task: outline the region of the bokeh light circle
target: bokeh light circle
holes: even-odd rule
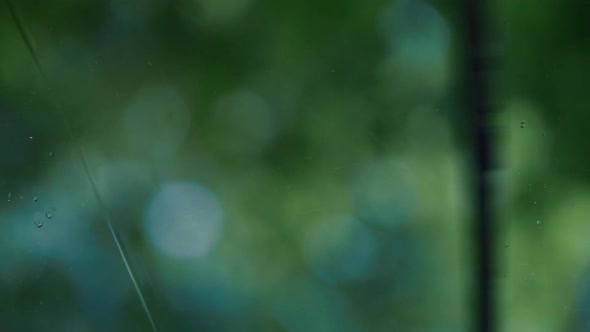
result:
[[[223,224],[222,209],[217,197],[203,186],[193,183],[173,182],[165,185],[152,197],[146,209],[145,218],[145,227],[149,240],[154,247],[164,254],[177,258],[193,258],[206,256],[220,239]]]
[[[304,253],[314,273],[322,280],[333,283],[345,282],[361,278],[368,275],[375,263],[377,248],[374,236],[366,226],[349,215],[335,215],[318,220],[305,234],[303,246]]]

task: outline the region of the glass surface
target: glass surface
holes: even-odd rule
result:
[[[522,2],[498,1],[494,7],[498,28],[504,42],[504,64],[495,81],[495,87],[499,108],[498,121],[505,129],[498,144],[504,168],[501,178],[501,242],[497,249],[502,268],[502,277],[498,288],[501,294],[499,305],[503,331],[590,331],[590,225],[588,218],[590,205],[588,144],[590,97],[588,93],[588,80],[590,76],[588,22],[584,14],[589,9],[588,2],[577,1],[557,3],[543,0]]]
[[[251,0],[136,1],[45,1],[15,1],[13,7],[22,31],[4,2],[0,13],[0,222],[0,323],[3,331],[418,331],[468,331],[471,261],[468,233],[470,187],[460,102],[456,100],[458,37],[454,5],[416,0],[382,1],[300,1],[284,2]],[[587,242],[564,241],[573,235],[581,241],[586,192],[575,180],[584,168],[573,162],[583,160],[583,147],[562,141],[572,162],[561,167],[579,170],[558,175],[546,161],[549,136],[565,140],[584,133],[579,119],[563,120],[561,130],[576,126],[568,135],[539,136],[550,131],[531,95],[521,94],[510,100],[511,141],[507,145],[516,161],[510,195],[522,204],[507,238],[513,267],[505,289],[527,292],[529,309],[574,308],[571,292],[547,293],[542,286],[559,279],[564,287],[582,281],[581,266]],[[564,87],[575,68],[567,59],[581,54],[559,57],[561,66],[533,78],[556,77],[553,104],[569,100],[561,109],[584,111]],[[560,254],[550,266],[546,262],[558,247]],[[557,230],[558,219],[569,220],[568,227]],[[560,316],[573,318],[574,310],[560,312]],[[527,122],[526,129],[517,128],[522,118]],[[522,71],[523,61],[511,65]]]

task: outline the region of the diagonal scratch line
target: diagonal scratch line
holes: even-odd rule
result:
[[[17,14],[17,12],[11,0],[6,0],[7,5],[10,13],[13,18],[19,32],[27,48],[30,53],[37,68],[40,72],[42,77],[45,79],[45,75],[43,71],[33,46],[30,38],[28,38],[23,22]]]
[[[144,310],[148,318],[153,331],[158,332],[155,322],[143,294],[141,289],[129,262],[117,231],[113,224],[111,216],[102,199],[95,182],[92,176],[82,147],[74,137],[72,127],[68,117],[65,111],[57,101],[55,101],[57,107],[65,125],[68,135],[74,144],[77,154],[92,189],[93,194],[104,214],[104,219],[108,227],[123,262]],[[23,22],[17,13],[16,9],[11,0],[6,0],[9,11],[26,46],[29,52],[32,57],[36,67],[45,83],[50,86],[49,82],[41,65],[32,43],[25,30]]]

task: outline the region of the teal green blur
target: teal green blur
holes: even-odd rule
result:
[[[352,331],[464,332],[473,330],[473,204],[467,116],[463,101],[463,27],[460,2],[411,0],[343,1],[202,0],[168,1],[61,1],[12,1],[43,71],[41,75],[5,2],[0,5],[0,322],[0,331],[151,331],[177,331]],[[585,89],[590,66],[583,2],[503,1],[491,5],[490,55],[497,55],[490,78],[498,166],[490,176],[494,189],[498,267],[494,270],[500,331],[586,331],[590,328],[589,241],[590,172],[585,147],[590,98]]]

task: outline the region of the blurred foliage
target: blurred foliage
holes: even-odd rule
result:
[[[0,11],[0,195],[0,251],[0,330],[6,331],[148,331],[151,326],[104,218],[110,216],[159,331],[468,331],[470,326],[471,266],[469,174],[466,110],[462,109],[461,6],[456,2],[410,0],[376,1],[281,2],[266,0],[118,1],[90,2],[62,0],[52,2],[24,1],[14,2],[46,76],[40,75],[5,4]],[[584,90],[588,70],[585,2],[558,3],[544,0],[536,3],[501,1],[489,8],[494,28],[489,52],[502,54],[500,66],[494,73],[493,90],[501,168],[490,176],[496,188],[500,233],[498,246],[501,326],[504,331],[587,331],[589,322],[587,214],[587,162],[583,149],[588,99]],[[94,196],[89,178],[96,184],[102,203]]]
[[[586,59],[590,51],[586,32],[590,27],[583,15],[590,9],[588,3],[578,1],[559,3],[552,1],[525,1],[518,4],[508,1],[494,2],[492,12],[502,45],[503,63],[494,80],[496,103],[499,110],[498,123],[503,129],[498,145],[504,168],[499,186],[503,247],[498,247],[503,279],[498,285],[501,296],[499,306],[503,330],[508,331],[584,331],[590,330],[590,295],[587,288],[590,267],[587,216],[588,196],[588,163],[583,146],[587,140],[589,96],[584,92],[590,66]]]

